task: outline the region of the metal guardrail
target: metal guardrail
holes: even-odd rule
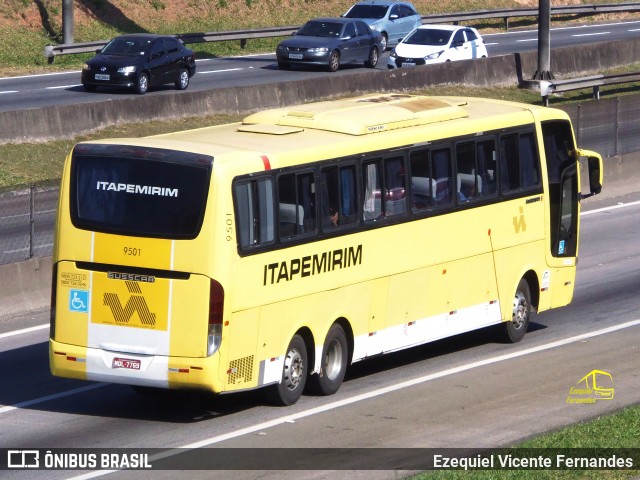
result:
[[[589,88],[593,88],[593,100],[600,100],[600,87],[609,85],[640,82],[640,72],[633,72],[629,73],[606,75],[596,75],[572,79],[556,80],[540,80],[540,90],[544,105],[548,107],[550,94]]]
[[[301,26],[285,26],[251,30],[241,30],[221,32],[197,33],[176,34],[174,35],[185,43],[197,43],[227,41],[239,41],[241,48],[244,48],[248,39],[265,38],[288,36],[298,30]],[[507,31],[509,27],[508,23],[510,18],[528,17],[537,16],[539,11],[537,7],[536,8],[482,10],[477,11],[423,15],[422,20],[423,24],[446,23],[458,24],[460,22],[483,19],[502,18]],[[621,3],[619,4],[606,4],[567,6],[551,7],[550,15],[592,15],[621,12],[640,12],[640,3]],[[45,46],[44,55],[50,64],[54,62],[55,56],[59,55],[85,53],[93,52],[105,45],[109,40],[81,43],[50,45]]]

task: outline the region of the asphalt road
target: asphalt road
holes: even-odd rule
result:
[[[47,342],[48,313],[13,319],[0,323],[0,420],[3,426],[0,448],[10,448],[153,447],[167,449],[178,447],[286,447],[291,455],[281,468],[294,466],[297,460],[295,447],[394,447],[402,449],[417,447],[498,447],[640,402],[640,299],[637,294],[640,289],[640,193],[623,198],[600,200],[596,197],[585,202],[575,296],[571,306],[539,314],[522,343],[513,345],[496,342],[490,330],[468,334],[353,365],[337,395],[329,397],[306,396],[290,408],[267,407],[258,391],[217,397],[190,393],[170,393],[156,397],[137,394],[126,386],[87,383],[51,377],[48,371]],[[338,465],[330,456],[306,471],[174,471],[94,473],[78,478],[191,478],[269,479],[284,478],[399,478],[409,472],[388,470],[364,471],[356,458],[346,458]],[[571,390],[593,369],[611,373],[615,397],[590,404],[566,403]],[[2,472],[6,479],[77,478],[82,472],[57,471]],[[354,468],[360,471],[323,471],[338,468]]]
[[[18,77],[0,78],[0,111],[8,111],[42,107],[49,105],[65,105],[104,101],[137,95],[127,90],[101,90],[96,93],[86,93],[80,83],[80,71],[72,71]],[[291,81],[309,78],[321,78],[328,75],[348,75],[366,70],[362,65],[347,65],[334,74],[318,70],[304,70],[296,68],[289,71],[279,71],[275,61],[275,54],[258,55],[223,58],[203,59],[197,61],[197,74],[192,78],[189,90],[200,90]],[[640,35],[640,21],[625,22],[553,28],[551,32],[551,47],[556,48],[580,44],[585,44],[634,38]],[[483,36],[490,56],[506,55],[511,53],[537,50],[537,29],[532,30],[517,30]],[[147,94],[154,95],[161,95],[175,92],[172,85],[166,85]],[[389,52],[381,56],[377,69],[386,69]]]

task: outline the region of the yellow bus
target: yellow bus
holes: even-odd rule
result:
[[[520,342],[534,313],[566,305],[572,300],[578,248],[580,198],[600,192],[603,172],[599,154],[577,148],[570,120],[562,110],[480,98],[412,96],[386,93],[279,108],[248,115],[242,122],[142,138],[114,139],[80,143],[69,154],[63,171],[55,240],[50,342],[50,370],[57,376],[146,387],[205,389],[217,393],[262,388],[275,404],[293,405],[305,390],[325,395],[338,391],[350,363],[495,324],[507,341]],[[586,164],[588,193],[580,192],[580,159]]]

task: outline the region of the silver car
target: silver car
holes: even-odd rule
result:
[[[361,19],[367,23],[371,28],[381,33],[383,46],[384,50],[397,44],[409,33],[422,24],[422,20],[412,3],[392,0],[364,0],[353,5],[343,16],[348,18]]]

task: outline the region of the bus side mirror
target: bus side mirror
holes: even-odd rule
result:
[[[603,164],[602,157],[597,153],[592,151],[579,149],[577,153],[579,157],[587,157],[587,171],[589,179],[589,187],[590,193],[586,195],[582,195],[581,198],[586,198],[600,193],[602,188],[603,178]]]
[[[602,159],[598,157],[588,157],[588,168],[589,178],[590,194],[597,194],[601,193],[603,172],[602,165]]]

